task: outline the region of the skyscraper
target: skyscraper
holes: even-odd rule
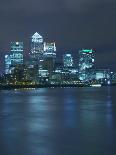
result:
[[[56,58],[56,47],[55,42],[51,43],[48,43],[44,42],[44,57],[51,57]]]
[[[91,49],[83,49],[79,51],[79,78],[82,80],[86,80],[87,77],[87,73],[90,71],[88,70],[94,67],[94,59],[95,61],[94,56],[94,51]]]
[[[5,55],[5,74],[10,74],[11,72],[10,73],[11,60],[11,55]]]
[[[12,69],[17,65],[19,65],[23,64],[23,42],[11,42],[11,47],[10,54],[6,55],[5,56],[5,74],[10,74]]]
[[[73,58],[71,54],[65,54],[64,53],[63,58],[64,67],[73,67]]]
[[[35,65],[40,65],[40,60],[43,59],[43,54],[44,50],[43,45],[43,37],[39,34],[36,32],[31,38],[31,50],[29,54],[30,54],[31,63]]]
[[[56,54],[56,47],[54,42],[52,43],[44,43],[44,55],[43,59],[44,57],[43,62],[43,69],[49,70],[48,71],[50,75],[51,75],[53,71],[55,66]]]
[[[10,55],[11,59],[11,65],[14,66],[19,64],[23,64],[23,42],[11,42],[11,51]]]

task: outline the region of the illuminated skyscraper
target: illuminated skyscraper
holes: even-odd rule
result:
[[[22,65],[23,63],[23,42],[11,42],[11,47],[10,54],[6,55],[5,56],[5,74],[10,74],[12,69],[15,67],[17,66],[15,65]]]
[[[5,74],[10,74],[11,72],[10,73],[11,60],[11,55],[5,55]]]
[[[73,58],[71,54],[65,54],[63,57],[64,68],[65,67],[73,67]]]
[[[44,57],[52,57],[56,58],[56,49],[55,42],[51,43],[46,43],[45,41],[44,46]]]
[[[48,71],[50,75],[51,75],[53,71],[55,66],[56,54],[56,47],[54,42],[52,43],[44,43],[44,54],[43,65],[43,69],[49,70]]]
[[[79,51],[79,76],[80,80],[86,80],[87,76],[87,72],[89,72],[89,69],[93,68],[94,64],[94,51],[91,49],[83,49]]]
[[[43,59],[43,54],[44,50],[43,45],[43,37],[39,34],[36,32],[31,38],[31,52],[29,53],[30,55],[31,60],[32,64],[38,64],[39,65],[40,64],[40,60]]]
[[[11,59],[11,65],[16,66],[14,65],[23,64],[23,42],[11,42],[11,51],[10,55]]]

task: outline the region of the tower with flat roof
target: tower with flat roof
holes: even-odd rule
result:
[[[63,61],[64,67],[73,67],[73,58],[71,54],[64,54],[63,57]]]
[[[82,80],[86,80],[87,74],[89,71],[90,68],[91,70],[94,66],[94,60],[95,62],[94,54],[94,50],[92,49],[83,49],[79,51],[79,78]]]

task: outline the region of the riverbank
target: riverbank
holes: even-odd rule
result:
[[[51,88],[55,87],[53,88],[57,87],[55,88],[60,87],[91,87],[91,85],[87,84],[78,84],[80,85],[74,84],[59,84],[61,85],[57,84],[57,85],[50,84],[42,85],[44,84],[40,84],[38,85],[0,85],[0,90],[3,90],[16,89],[31,88]],[[116,86],[116,84],[111,84],[113,85],[109,85],[112,86]],[[108,86],[106,85],[100,85],[103,86]]]
[[[74,84],[76,85],[72,84],[68,84],[70,85],[66,84],[57,85],[49,84],[44,85],[38,84],[40,85],[2,85],[0,86],[0,90],[4,90],[7,89],[5,90],[10,89],[15,89],[28,88],[46,88],[59,87],[86,87],[90,85],[79,84],[81,85]]]

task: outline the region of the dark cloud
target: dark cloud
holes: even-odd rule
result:
[[[114,56],[116,56],[115,50],[116,48],[116,19],[115,21],[116,13],[116,1],[114,0],[55,0],[19,0],[21,1],[15,0],[1,0],[0,3],[0,46],[1,52],[8,51],[9,49],[9,45],[10,41],[17,40],[25,42],[25,49],[29,50],[29,38],[36,30],[44,37],[46,41],[56,41],[59,52],[67,50],[72,51],[75,56],[78,51],[78,49],[83,47],[99,49],[95,51],[98,53],[97,61],[101,64],[107,62],[114,63]],[[106,58],[102,62],[99,55],[103,53],[106,54]]]

